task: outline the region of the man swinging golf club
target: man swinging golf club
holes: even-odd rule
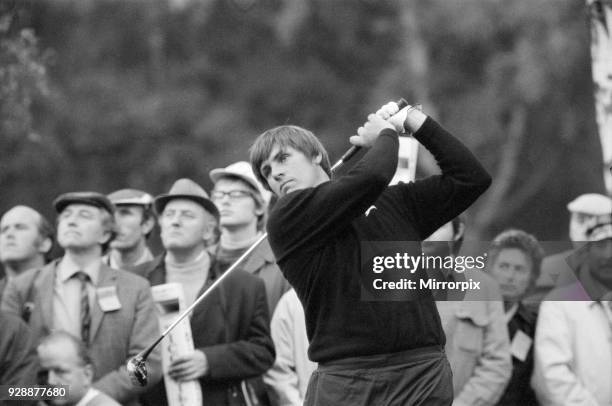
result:
[[[311,132],[297,126],[281,126],[266,131],[257,138],[251,148],[251,164],[260,181],[280,198],[271,212],[267,228],[271,246],[282,272],[295,289],[305,309],[310,359],[320,364],[312,375],[306,395],[305,405],[450,405],[453,399],[451,371],[444,353],[445,338],[432,294],[429,290],[412,295],[410,300],[398,301],[381,300],[371,301],[362,300],[362,251],[364,243],[394,241],[419,242],[470,206],[491,184],[490,176],[466,147],[425,114],[409,106],[400,111],[396,103],[388,103],[367,121],[350,140],[352,145],[369,149],[344,176],[332,179],[327,151]],[[437,160],[443,173],[413,183],[388,186],[397,167],[398,133],[409,131]],[[420,243],[413,243],[409,255],[420,256]]]

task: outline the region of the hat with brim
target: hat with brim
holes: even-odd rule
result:
[[[609,197],[601,194],[593,193],[587,193],[579,196],[571,202],[567,204],[567,209],[571,212],[588,214],[594,216],[604,215],[612,212],[612,199]]]
[[[217,168],[210,171],[209,175],[212,181],[216,183],[223,178],[236,178],[242,180],[253,188],[253,190],[257,191],[266,204],[268,204],[271,196],[270,192],[266,190],[256,178],[250,164],[244,161],[240,161],[223,168]]]
[[[82,192],[71,192],[62,194],[55,199],[53,203],[57,213],[61,213],[69,204],[84,204],[100,208],[105,210],[111,214],[114,212],[114,208],[111,202],[105,195],[95,192],[86,191]]]
[[[122,189],[111,193],[112,194],[106,195],[113,205],[131,205],[142,206],[147,207],[152,205],[153,201],[153,197],[149,194],[143,191],[134,189]]]
[[[210,200],[208,195],[204,189],[190,179],[183,178],[176,181],[172,186],[168,194],[163,194],[156,197],[154,201],[154,206],[157,213],[161,214],[169,201],[177,199],[185,199],[193,201],[199,204],[207,211],[212,214],[218,219],[219,217],[219,212],[215,204]]]

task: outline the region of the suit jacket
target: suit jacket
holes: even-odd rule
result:
[[[17,316],[0,311],[0,385],[23,386],[36,384],[37,358],[32,343],[32,336],[30,330],[25,323]],[[4,402],[0,400],[0,406]]]
[[[273,253],[267,239],[266,239],[246,258],[241,267],[241,269],[253,275],[257,276],[263,280],[265,285],[269,312],[272,315],[280,299],[291,287],[288,281],[286,280],[277,264]],[[219,246],[215,246],[210,248],[209,252],[214,255]]]
[[[94,387],[124,404],[136,399],[138,394],[144,392],[146,388],[136,387],[131,383],[125,367],[126,361],[146,348],[159,333],[158,321],[148,282],[141,277],[127,272],[113,269],[101,263],[98,283],[96,287],[115,286],[121,309],[104,313],[96,300],[91,308],[91,324],[89,348],[95,367]],[[54,286],[59,259],[47,265],[38,272],[35,268],[10,280],[3,295],[1,309],[20,315],[26,303],[29,289],[33,285],[31,300],[33,305],[29,322],[35,343],[52,331]],[[160,352],[157,348],[148,358],[148,367],[150,386],[158,382],[161,377],[161,361]]]
[[[261,279],[241,270],[235,270],[201,303],[195,307],[190,321],[195,348],[204,352],[209,364],[209,373],[200,379],[204,403],[212,405],[228,405],[228,391],[242,380],[260,376],[273,364],[275,357],[274,347],[269,330],[269,317],[265,287]],[[166,283],[166,271],[163,255],[151,262],[143,273],[149,280],[152,286]],[[145,403],[153,405],[167,404],[163,382],[156,387],[156,392],[145,395]],[[208,288],[220,274],[213,256],[208,280],[204,284],[198,295]]]
[[[512,406],[516,405],[527,406],[538,406],[535,394],[530,385],[530,381],[533,371],[533,345],[531,345],[528,351],[524,361],[522,361],[513,355],[512,360],[512,375],[508,385],[504,393],[497,406]],[[514,315],[507,324],[511,342],[519,330],[532,339],[534,338],[537,315],[534,311],[523,304],[519,302],[519,307]]]

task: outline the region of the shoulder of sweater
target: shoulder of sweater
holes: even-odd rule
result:
[[[133,268],[130,272],[148,279],[148,277],[155,269],[164,267],[164,260],[165,254],[163,253],[151,260],[147,262],[141,264]]]
[[[275,263],[275,258],[270,245],[268,239],[265,239],[257,248],[251,255],[252,258],[259,258],[268,263]]]

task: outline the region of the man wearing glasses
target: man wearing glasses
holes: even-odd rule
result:
[[[220,237],[219,242],[213,249],[216,255],[218,266],[225,270],[249,248],[261,235],[264,230],[268,203],[270,195],[255,178],[250,165],[246,162],[240,161],[223,168],[213,169],[210,173],[210,178],[215,183],[211,196],[220,213]],[[281,296],[291,287],[283,276],[278,267],[268,242],[264,240],[242,265],[242,269],[261,278],[265,284],[269,309],[271,315]]]

